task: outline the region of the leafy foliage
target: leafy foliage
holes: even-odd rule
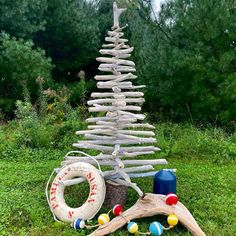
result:
[[[18,0],[16,1],[0,0],[0,30],[6,32],[12,36],[15,36],[21,38],[26,38],[30,39],[37,32],[44,29],[44,26],[46,22],[44,18],[45,11],[47,8],[47,0]]]
[[[1,79],[0,84],[0,103],[4,111],[9,112],[14,105],[15,100],[23,97],[23,85],[30,91],[30,95],[33,96],[34,101],[37,96],[37,89],[36,78],[40,76],[44,78],[45,82],[50,83],[51,73],[52,67],[51,60],[45,56],[45,53],[42,49],[34,47],[34,43],[31,41],[25,41],[22,39],[17,40],[17,39],[8,35],[9,34],[2,33],[0,39],[1,43],[0,48],[0,75]]]
[[[155,20],[145,18],[139,13],[142,18],[138,18],[137,23],[133,22],[132,27],[132,41],[137,50],[136,54],[138,71],[142,81],[148,85],[146,94],[148,110],[153,112],[161,112],[168,117],[177,121],[189,119],[194,120],[206,120],[213,123],[235,121],[235,78],[236,59],[235,41],[236,29],[233,22],[235,22],[235,5],[232,0],[227,0],[219,2],[213,0],[203,1],[205,0],[195,1],[176,0],[164,3],[159,14]]]
[[[50,0],[48,3],[48,8],[45,14],[46,25],[45,26],[45,30],[38,32],[35,39],[38,45],[46,49],[48,55],[52,58],[53,62],[56,66],[54,72],[57,80],[60,79],[75,79],[77,74],[81,68],[86,66],[94,61],[98,50],[100,41],[99,37],[100,35],[98,25],[97,14],[92,4],[85,1],[69,0],[64,1]]]
[[[128,22],[129,26],[126,31],[126,36],[135,50],[133,56],[139,77],[138,76],[137,84],[147,84],[145,109],[156,119],[156,115],[163,120],[200,122],[229,125],[235,128],[236,106],[235,95],[236,90],[235,77],[236,60],[235,39],[236,32],[235,23],[235,2],[231,0],[225,0],[218,2],[214,0],[201,0],[197,1],[173,0],[163,2],[160,12],[155,15],[149,0],[118,0],[118,5],[129,8],[121,18],[121,26]],[[14,102],[21,97],[22,92],[21,83],[25,81],[32,99],[36,100],[38,90],[34,81],[39,75],[47,81],[51,76],[54,82],[50,87],[54,90],[64,85],[71,90],[70,102],[74,106],[85,103],[91,91],[90,88],[94,89],[91,79],[97,72],[97,63],[95,59],[102,44],[106,31],[112,26],[112,1],[106,0],[87,1],[69,0],[62,1],[50,0],[22,0],[15,2],[0,0],[0,30],[6,33],[1,35],[0,52],[0,91],[2,95],[0,99],[1,112],[10,113],[14,108]],[[78,74],[82,69],[86,75],[84,81],[79,80]],[[79,94],[75,93],[78,88]]]

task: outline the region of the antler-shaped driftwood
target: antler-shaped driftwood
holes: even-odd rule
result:
[[[183,204],[179,202],[174,206],[170,206],[165,203],[165,196],[157,194],[152,194],[148,193],[150,194],[146,194],[144,198],[140,198],[134,205],[123,213],[122,216],[118,216],[108,223],[100,227],[88,236],[100,236],[109,234],[124,226],[127,222],[137,218],[150,217],[155,215],[164,214],[162,215],[176,214],[178,218],[180,223],[184,225],[193,235],[198,236],[205,236],[205,233],[201,229],[189,211]]]

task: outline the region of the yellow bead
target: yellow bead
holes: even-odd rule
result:
[[[101,225],[103,225],[109,222],[110,222],[110,218],[109,218],[108,214],[101,214],[98,218],[98,223]]]
[[[172,214],[168,216],[167,221],[170,226],[176,226],[178,223],[178,217],[174,214]]]
[[[127,228],[129,232],[129,233],[134,234],[137,232],[138,232],[138,224],[134,222],[129,222]]]

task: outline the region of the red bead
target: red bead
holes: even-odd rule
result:
[[[116,216],[120,215],[122,213],[123,209],[122,205],[118,204],[119,205],[115,205],[113,208],[113,214]]]
[[[178,199],[177,195],[173,193],[170,193],[166,195],[165,201],[167,205],[176,205],[178,203]]]

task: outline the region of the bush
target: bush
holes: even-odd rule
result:
[[[0,81],[0,104],[4,112],[9,112],[13,111],[14,104],[17,99],[21,99],[23,96],[23,86],[26,86],[30,92],[31,97],[35,100],[38,94],[38,88],[36,82],[35,83],[36,78],[40,76],[43,77],[46,83],[50,83],[51,77],[51,71],[53,67],[51,63],[51,59],[45,56],[45,52],[41,49],[35,47],[32,41],[25,41],[22,39],[17,40],[17,39],[8,35],[9,34],[2,33],[0,36],[0,75],[2,79]]]
[[[188,124],[176,124],[168,123],[166,124],[162,124],[157,126],[157,136],[158,144],[162,150],[162,155],[173,156],[178,156],[190,158],[200,158],[198,157],[207,158],[210,156],[214,158],[218,163],[231,161],[236,159],[236,143],[235,134],[229,135],[225,133],[222,129],[218,128],[208,127],[210,128],[200,129]]]

